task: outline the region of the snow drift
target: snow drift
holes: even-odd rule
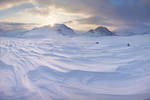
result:
[[[109,36],[107,37],[89,37],[85,36],[77,37],[59,37],[59,33],[57,38],[36,38],[32,39],[20,38],[4,38],[0,37],[0,100],[147,100],[150,98],[149,93],[150,95],[150,62],[150,45],[149,47],[150,39],[150,35],[132,36],[126,37],[122,37],[118,36],[114,37]],[[43,27],[43,29],[34,29],[31,35],[38,30],[39,35],[49,31],[49,27]],[[99,44],[95,44],[98,40]],[[130,46],[126,45],[130,42]]]

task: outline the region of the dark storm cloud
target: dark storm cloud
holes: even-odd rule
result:
[[[129,2],[126,4],[119,6],[115,6],[115,9],[113,11],[114,14],[111,14],[115,17],[123,20],[128,20],[130,22],[134,21],[136,22],[143,21],[141,22],[145,21],[148,22],[146,21],[150,22],[150,12],[149,14],[150,8],[150,2],[149,2],[146,0],[134,0],[134,2]]]

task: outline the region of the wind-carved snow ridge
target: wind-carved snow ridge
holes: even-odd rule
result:
[[[119,36],[111,37],[112,36],[104,37],[90,37],[86,36],[70,37],[64,37],[60,36],[53,38],[54,37],[44,38],[27,38],[4,38],[0,37],[0,100],[149,100],[150,88],[150,52],[150,35],[142,35],[140,36],[133,36],[123,37]],[[44,31],[45,32],[49,31],[49,25],[40,31],[40,29],[36,29],[39,33]],[[57,24],[53,30],[58,29]],[[68,27],[63,26],[63,30]]]

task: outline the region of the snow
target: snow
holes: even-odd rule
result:
[[[94,37],[86,36],[80,36],[68,37],[58,34],[55,30],[60,25],[53,27],[53,35],[50,34],[49,25],[42,28],[35,29],[25,35],[29,38],[14,38],[0,37],[0,100],[148,100],[150,97],[150,47],[150,35],[121,36]],[[49,37],[46,38],[47,32]],[[126,46],[129,42],[130,46]],[[97,41],[100,44],[96,44]]]
[[[34,37],[38,38],[42,38],[45,37],[43,38],[52,37],[50,38],[54,37],[52,38],[60,36],[59,37],[66,35],[69,36],[71,36],[75,35],[75,33],[72,29],[67,26],[63,24],[56,24],[53,26],[48,25],[36,28],[34,28],[34,29],[30,31],[25,33],[23,37],[29,38],[33,37],[31,38],[36,38]]]

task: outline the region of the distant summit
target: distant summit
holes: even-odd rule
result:
[[[69,36],[75,35],[75,33],[72,29],[67,26],[63,24],[56,24],[53,26],[48,25],[41,27],[35,28],[30,31],[29,31],[26,33],[25,33],[24,37],[40,37],[38,38],[43,37],[50,37],[62,35]]]
[[[55,24],[52,28],[59,33],[63,35],[74,35],[75,33],[72,29],[64,24]]]
[[[98,27],[95,29],[94,30],[92,29],[88,31],[89,34],[94,35],[107,36],[112,36],[116,35],[105,27],[99,26],[101,27]]]

